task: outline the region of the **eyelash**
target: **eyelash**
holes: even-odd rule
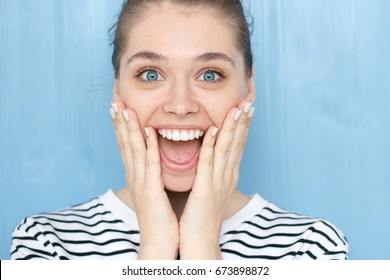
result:
[[[142,79],[141,77],[144,73],[149,71],[153,71],[158,73],[158,75],[163,76],[159,73],[161,72],[155,68],[151,67],[146,67],[148,68],[144,68],[137,72],[135,76],[139,82],[146,84],[154,82],[156,82],[157,81],[153,81]]]
[[[217,80],[209,81],[201,80],[207,83],[214,84],[222,81],[222,80],[226,78],[226,76],[223,71],[220,70],[215,68],[206,68],[208,69],[204,69],[198,76],[199,77],[207,72],[212,72],[216,73],[219,77]],[[141,77],[144,73],[150,71],[154,71],[158,73],[158,75],[163,76],[159,73],[161,72],[155,68],[151,67],[146,67],[148,68],[144,68],[137,72],[135,76],[139,82],[147,84],[150,83],[155,82],[157,81],[151,80],[153,81],[142,79]]]
[[[226,75],[223,73],[224,72],[220,70],[215,68],[208,68],[204,70],[203,70],[199,76],[199,77],[203,75],[207,72],[212,72],[216,73],[219,77],[219,79],[211,81],[208,81],[202,80],[208,83],[214,84],[220,82],[224,79],[226,78]]]

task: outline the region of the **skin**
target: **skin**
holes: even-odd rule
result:
[[[254,79],[246,76],[243,57],[237,46],[236,37],[229,25],[209,11],[200,9],[189,11],[165,3],[162,7],[149,9],[129,32],[129,40],[120,61],[120,74],[114,83],[112,115],[119,146],[126,171],[127,186],[117,192],[118,197],[136,212],[140,228],[140,241],[139,259],[176,259],[179,252],[181,259],[220,259],[219,237],[223,220],[237,212],[248,202],[248,197],[236,190],[240,164],[253,112],[251,105],[255,97]],[[200,128],[205,132],[197,166],[186,173],[176,173],[166,169],[161,165],[158,141],[157,128]],[[204,79],[206,71],[214,71],[216,81],[210,82]],[[158,81],[147,81],[147,75],[151,70],[158,74]],[[211,52],[220,54],[212,57],[206,54]]]

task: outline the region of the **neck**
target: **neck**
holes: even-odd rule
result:
[[[190,192],[174,192],[166,190],[167,194],[173,210],[176,215],[178,220],[179,220],[182,214],[188,199]],[[232,196],[229,204],[225,212],[224,219],[229,217],[241,209],[249,201],[249,197],[248,197],[237,190],[235,190]],[[118,197],[132,209],[134,209],[130,193],[128,187],[125,187],[116,192]]]
[[[180,220],[180,218],[186,205],[190,192],[174,192],[166,190],[169,199],[173,210],[176,215],[177,219]],[[237,190],[235,190],[232,195],[228,205],[226,209],[225,208],[224,219],[225,219],[233,215],[243,207],[249,202],[250,198]]]
[[[179,220],[181,216],[187,201],[190,192],[174,192],[166,190],[169,200],[173,210],[176,215],[178,220]],[[128,187],[123,187],[123,188],[117,191],[116,190],[116,195],[128,206],[132,209],[134,210],[134,206],[131,197],[130,191]]]
[[[167,194],[173,210],[176,215],[176,216],[179,221],[182,214],[188,199],[190,192],[174,192],[166,190]]]

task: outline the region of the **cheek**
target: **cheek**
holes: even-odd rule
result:
[[[216,127],[221,128],[225,120],[227,113],[228,112],[230,108],[234,107],[234,105],[227,107],[223,107],[221,106],[217,109],[219,110],[213,109],[209,114],[213,122]]]
[[[149,103],[149,104],[144,102],[140,102],[128,101],[130,102],[125,102],[127,108],[132,108],[130,109],[134,110],[137,115],[138,120],[141,127],[142,128],[147,126],[148,121],[154,113],[156,109]]]
[[[148,120],[154,113],[157,109],[158,105],[154,97],[142,92],[126,84],[121,87],[120,96],[121,99],[124,103],[127,108],[134,110],[137,115],[140,126],[144,127]]]
[[[217,127],[221,128],[223,123],[224,123],[226,116],[229,110],[235,107],[237,107],[242,100],[241,94],[238,90],[235,94],[227,95],[222,95],[219,97],[214,99],[210,102],[206,103],[203,103],[203,107],[208,115],[212,121]]]
[[[153,106],[152,106],[143,100],[138,98],[133,98],[135,97],[129,94],[121,94],[121,99],[124,103],[125,107],[131,109],[136,113],[140,127],[142,130],[146,125],[148,120],[153,113]]]

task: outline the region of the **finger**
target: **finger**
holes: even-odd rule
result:
[[[225,174],[225,169],[230,152],[231,154],[232,143],[236,129],[237,125],[237,120],[243,112],[237,108],[232,108],[228,113],[226,117],[221,130],[219,134],[215,145],[214,154],[214,180],[222,182]],[[223,187],[220,183],[219,186]]]
[[[126,126],[128,138],[130,149],[130,155],[129,161],[131,161],[133,165],[134,170],[135,182],[135,187],[141,188],[143,184],[144,180],[145,170],[145,165],[146,147],[145,142],[136,113],[132,109],[128,108],[122,111],[122,118],[124,119]]]
[[[244,112],[237,121],[237,125],[234,134],[231,146],[231,151],[227,160],[225,171],[225,177],[231,184],[235,186],[238,182],[239,167],[244,152],[248,134],[254,111],[254,107],[249,107],[253,104],[246,103],[250,105],[244,105],[243,110]],[[245,106],[250,108],[248,110]]]
[[[218,132],[218,128],[212,125],[208,130],[204,136],[202,146],[200,151],[198,163],[197,168],[197,173],[194,184],[194,188],[196,186],[207,185],[202,183],[201,185],[200,180],[208,181],[212,180],[212,176],[214,159],[214,147],[216,140],[216,136]]]
[[[132,169],[132,165],[131,161],[129,161],[131,153],[131,149],[130,148],[126,125],[123,116],[119,112],[120,109],[124,108],[124,104],[120,102],[117,101],[112,103],[111,104],[110,112],[113,119],[113,122],[118,145],[125,167],[126,171],[130,170]]]
[[[149,190],[155,193],[155,189],[159,189],[160,191],[164,191],[164,186],[161,174],[161,169],[160,156],[158,144],[157,134],[154,128],[149,127],[145,128],[146,142],[146,153],[145,176],[145,187],[150,188]]]
[[[122,111],[124,107],[125,109],[125,105],[123,101],[119,100],[116,100],[111,102],[111,107],[115,114],[117,114],[119,111],[120,108]]]
[[[250,108],[246,111],[249,113],[244,113],[240,119],[239,118],[237,128],[236,130],[232,145],[234,149],[238,151],[238,156],[236,160],[236,161],[240,162],[242,158],[245,148],[249,131],[250,126],[252,122],[254,113],[255,112],[255,108],[252,103],[248,103],[244,106],[246,106]]]

